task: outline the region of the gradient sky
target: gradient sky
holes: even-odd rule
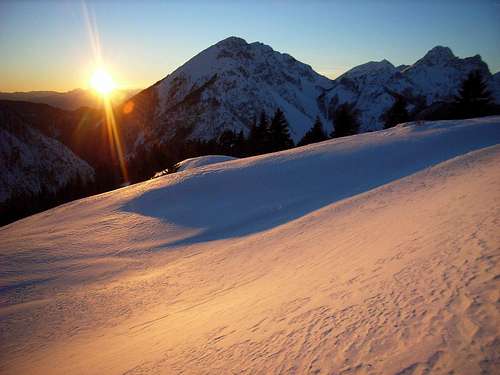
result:
[[[260,41],[311,65],[315,70],[330,77],[335,77],[354,66],[368,61],[386,58],[396,65],[413,63],[435,45],[449,46],[460,57],[480,54],[494,73],[500,70],[500,0],[442,1],[395,1],[270,1],[123,1],[22,1],[0,0],[0,91],[58,90],[63,91],[79,87],[88,87],[89,77],[95,66],[94,55],[85,16],[85,8],[97,25],[104,64],[120,85],[128,87],[146,87],[162,78],[200,51],[222,39],[232,35],[239,36],[250,42]]]

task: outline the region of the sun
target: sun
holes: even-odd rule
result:
[[[97,69],[93,74],[90,81],[91,87],[101,95],[106,96],[110,94],[116,86],[112,78],[105,70],[101,69]]]

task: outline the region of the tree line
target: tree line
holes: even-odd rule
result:
[[[0,204],[0,227],[22,218],[54,207],[73,200],[100,193],[99,186],[84,182],[80,175],[76,175],[75,177],[62,186],[53,191],[42,185],[40,191],[36,193],[15,192],[6,200]]]

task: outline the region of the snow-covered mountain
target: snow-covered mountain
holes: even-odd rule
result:
[[[94,170],[84,161],[77,157],[74,153],[61,143],[44,135],[39,131],[31,126],[13,112],[2,107],[0,114],[0,204],[15,196],[20,200],[36,196],[42,192],[51,193],[56,193],[68,185],[78,181],[85,185],[94,181]]]
[[[462,81],[471,70],[480,70],[490,82],[500,103],[498,78],[492,79],[487,66],[478,55],[465,58],[456,57],[449,48],[438,46],[432,49],[422,58],[413,64],[396,67],[388,61],[371,62],[355,67],[335,80],[331,80],[315,72],[310,66],[298,61],[288,54],[275,51],[270,47],[259,42],[249,43],[238,37],[230,37],[204,50],[166,77],[131,99],[134,104],[134,111],[117,111],[128,113],[121,118],[129,153],[133,153],[139,145],[144,145],[176,139],[215,139],[225,130],[246,131],[262,110],[271,116],[278,106],[283,110],[290,124],[291,134],[295,141],[299,140],[310,127],[318,114],[322,120],[327,131],[331,130],[331,115],[338,105],[346,102],[353,103],[360,113],[361,131],[375,130],[383,128],[381,116],[394,102],[394,95],[403,95],[409,102],[408,110],[422,108],[437,101],[445,101],[451,99]]]
[[[493,374],[498,369],[500,233],[497,226],[500,219],[500,116],[472,120],[408,123],[388,130],[342,138],[280,152],[195,168],[63,205],[0,228],[0,373],[5,374],[270,374]]]
[[[96,172],[97,179],[108,176],[112,176],[117,167],[109,146],[108,133],[104,124],[102,111],[84,107],[74,111],[63,110],[43,103],[37,103],[18,101],[0,100],[0,113],[8,113],[11,118],[15,118],[18,123],[28,124],[32,128],[38,131],[46,137],[53,139],[61,143],[71,150],[76,156],[89,164]]]
[[[485,79],[489,79],[491,75],[486,63],[484,63],[479,55],[464,58],[460,58],[454,55],[450,48],[438,46],[430,50],[425,56],[409,67],[402,71],[404,77],[410,80],[414,86],[414,91],[413,95],[417,95],[425,97],[427,105],[439,100],[443,100],[452,99],[456,93],[463,79],[472,71],[479,70]]]
[[[449,101],[453,99],[462,81],[471,71],[479,70],[485,79],[489,80],[490,86],[496,85],[488,68],[479,55],[463,58],[456,57],[448,47],[437,46],[430,50],[427,54],[412,65],[408,66],[395,67],[385,59],[379,62],[370,62],[356,67],[345,73],[334,81],[333,87],[327,90],[322,98],[325,107],[332,113],[338,105],[346,102],[353,103],[360,113],[361,131],[378,130],[384,126],[380,116],[394,103],[396,94],[405,97],[409,103],[408,109],[422,108],[438,101]]]
[[[413,90],[413,85],[411,81],[405,77],[403,73],[386,60],[378,62],[369,62],[356,67],[343,74],[334,81],[333,87],[327,90],[320,98],[324,107],[328,112],[327,114],[330,119],[333,113],[338,106],[344,103],[351,103],[359,111],[361,131],[379,129],[381,127],[379,119],[382,113],[394,103],[393,92],[410,94]]]
[[[311,67],[298,61],[288,54],[276,52],[270,47],[259,42],[249,43],[240,38],[230,37],[206,49],[194,57],[165,78],[137,96],[136,100],[138,107],[129,116],[125,116],[126,129],[135,128],[132,141],[145,142],[161,139],[168,139],[180,134],[193,138],[204,139],[216,138],[224,129],[247,131],[256,117],[264,110],[270,117],[279,106],[283,110],[290,124],[292,137],[297,140],[310,128],[316,116],[322,114],[317,99],[324,89],[328,88],[332,83],[329,79],[316,73]]]

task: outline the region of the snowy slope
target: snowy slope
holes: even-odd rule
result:
[[[490,74],[488,67],[479,55],[463,58],[456,57],[448,47],[437,46],[432,49],[422,58],[410,66],[396,68],[386,60],[378,62],[370,62],[356,67],[345,73],[334,81],[333,87],[326,91],[322,98],[325,107],[331,112],[339,105],[346,102],[353,103],[360,112],[361,131],[383,129],[383,122],[380,117],[395,102],[395,95],[403,95],[409,103],[408,110],[412,110],[419,105],[429,105],[438,101],[447,101],[452,100],[464,78],[472,71],[479,70],[485,79],[489,80],[490,87],[496,87],[495,77]]]
[[[54,139],[46,137],[40,132],[27,124],[13,113],[6,111],[1,111],[0,119],[0,204],[15,195],[24,198],[39,194],[42,190],[46,192],[55,193],[62,188],[78,179],[82,184],[91,183],[94,179],[95,174],[93,169],[84,161],[79,158],[65,146]]]
[[[213,164],[218,163],[234,160],[238,159],[233,157],[222,155],[207,155],[205,156],[197,157],[186,159],[176,164],[177,171],[182,171],[200,167]]]
[[[216,138],[224,130],[247,131],[254,120],[264,110],[270,117],[279,106],[284,112],[290,124],[292,137],[297,141],[310,128],[316,116],[322,115],[317,100],[323,89],[331,86],[331,81],[315,72],[311,67],[296,60],[290,55],[274,51],[271,47],[258,42],[248,43],[241,38],[229,37],[201,52],[163,79],[132,100],[137,102],[139,108],[129,116],[125,116],[126,128],[139,128],[146,143],[170,138],[181,133],[186,132],[190,138],[203,139]],[[129,139],[130,144],[137,142],[137,136],[134,132]]]
[[[500,321],[496,306],[499,295],[499,247],[498,220],[500,213],[500,117],[467,120],[406,124],[389,130],[328,141],[283,152],[192,169],[67,204],[0,228],[0,333],[2,340],[0,373],[144,374],[155,373],[368,373],[376,374],[437,373],[492,373],[499,360],[497,350]]]

